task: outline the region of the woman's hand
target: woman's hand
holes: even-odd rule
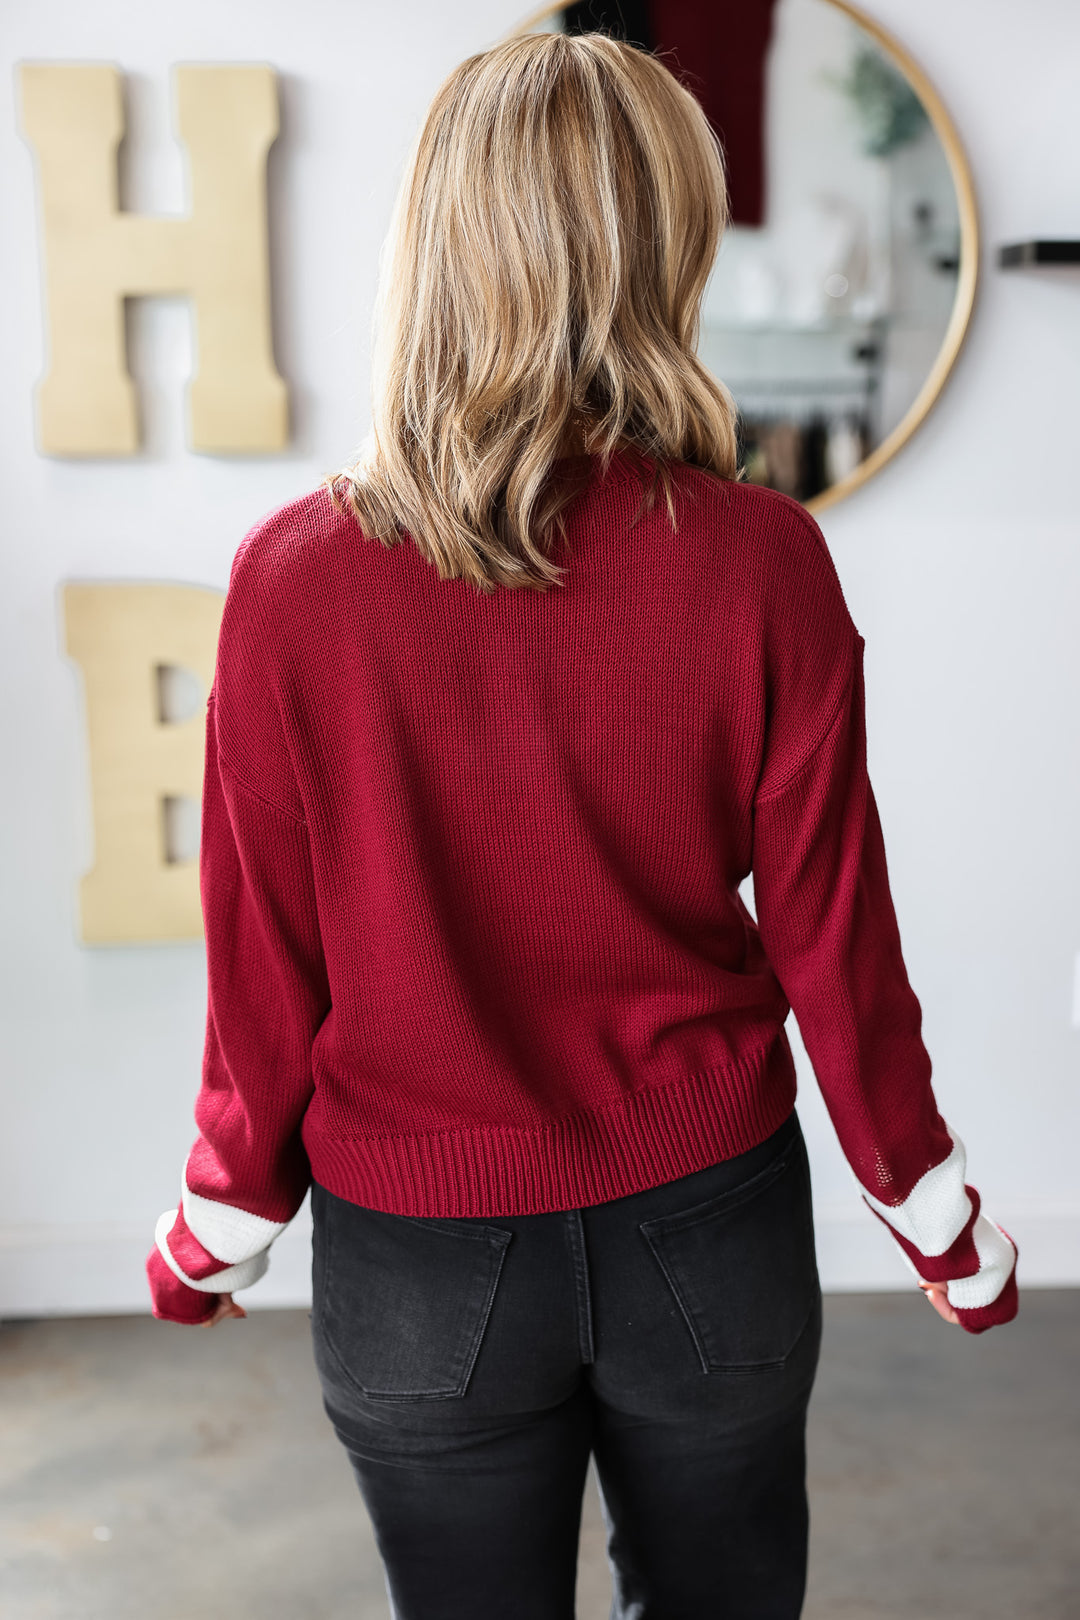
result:
[[[207,1318],[200,1325],[209,1327],[228,1317],[246,1318],[246,1312],[242,1307],[235,1303],[230,1293],[222,1293],[217,1296],[217,1305],[212,1315]]]
[[[954,1324],[961,1325],[959,1316],[948,1301],[946,1285],[939,1283],[931,1283],[919,1279],[919,1286],[940,1316],[946,1321]],[[226,1299],[230,1296],[221,1296]]]

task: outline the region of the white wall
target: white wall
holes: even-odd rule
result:
[[[356,0],[136,3],[41,0],[5,11],[0,119],[0,259],[7,310],[0,326],[0,462],[5,500],[0,626],[2,756],[8,764],[2,808],[4,1126],[0,1151],[0,1312],[145,1310],[142,1264],[158,1211],[175,1201],[199,1075],[206,984],[201,944],[87,949],[76,941],[76,889],[92,848],[80,678],[62,652],[58,590],[65,580],[160,579],[224,586],[236,544],[257,516],[310,486],[349,452],[365,427],[367,342],[378,252],[405,146],[436,85],[458,59],[491,43],[526,11],[509,0],[412,0],[391,9]],[[868,9],[901,36],[942,92],[971,154],[988,258],[969,341],[931,419],[889,469],[822,519],[855,621],[865,637],[870,759],[908,967],[921,1002],[941,1109],[964,1137],[986,1206],[1019,1240],[1022,1280],[1080,1283],[1080,1198],[1074,1146],[1080,1121],[1080,1030],[1071,1023],[1074,967],[1080,943],[1080,636],[1080,552],[1075,493],[1080,274],[997,271],[989,261],[994,244],[1039,235],[1076,235],[1080,13],[1068,0],[1030,0],[1020,29],[1009,0],[873,0]],[[22,60],[112,60],[130,76],[131,125],[121,202],[154,213],[184,209],[182,161],[169,133],[168,66],[187,60],[270,61],[282,76],[282,135],[270,158],[276,356],[291,389],[296,434],[289,453],[264,460],[198,457],[184,448],[181,387],[191,365],[188,313],[180,299],[134,305],[131,362],[142,392],[147,444],[135,459],[81,463],[42,459],[33,448],[30,391],[44,368],[33,166],[15,125],[14,64]],[[796,1038],[816,1183],[823,1276],[831,1287],[910,1285],[889,1237],[859,1204]],[[306,1232],[299,1216],[248,1304],[299,1303],[306,1296]]]

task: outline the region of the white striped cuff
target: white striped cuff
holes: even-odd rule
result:
[[[943,1254],[953,1245],[971,1216],[972,1204],[966,1189],[966,1153],[962,1141],[946,1123],[953,1147],[946,1159],[926,1172],[903,1201],[895,1205],[886,1204],[857,1182],[864,1201],[927,1258]],[[947,1281],[946,1295],[954,1309],[973,1310],[991,1305],[1003,1291],[1015,1264],[1016,1250],[1001,1228],[981,1212],[973,1224],[972,1237],[980,1269],[972,1275]],[[919,1277],[918,1267],[901,1247],[901,1254],[915,1276]]]
[[[948,1281],[947,1296],[952,1308],[971,1310],[988,1306],[998,1298],[1007,1283],[1015,1264],[1016,1252],[1013,1245],[999,1226],[980,1212],[973,1227],[972,1235],[979,1261],[979,1271],[971,1276]]]
[[[167,1238],[179,1211],[174,1208],[163,1213],[157,1223],[155,1231],[156,1244],[166,1263],[174,1274],[189,1287],[197,1291],[213,1293],[231,1293],[251,1285],[265,1273],[269,1264],[269,1254],[266,1248],[249,1258],[225,1268],[205,1278],[197,1279],[189,1277],[176,1262],[169,1248]]]
[[[972,1214],[971,1201],[966,1191],[966,1153],[963,1143],[946,1124],[953,1146],[946,1159],[926,1172],[914,1186],[906,1199],[895,1205],[887,1204],[870,1193],[859,1183],[860,1192],[865,1200],[890,1226],[923,1254],[930,1257],[945,1253],[957,1239]]]
[[[186,1225],[199,1242],[212,1254],[232,1264],[247,1260],[268,1247],[286,1228],[288,1222],[273,1222],[238,1207],[193,1193],[187,1185],[185,1162],[181,1199]]]

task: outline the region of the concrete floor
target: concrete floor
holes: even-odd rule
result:
[[[378,1557],[348,1465],[322,1413],[304,1311],[261,1311],[209,1331],[183,1330],[142,1317],[0,1323],[0,1612],[6,1620],[383,1620],[389,1614]],[[1028,1291],[1015,1323],[975,1339],[942,1323],[919,1295],[831,1296],[826,1303],[826,1337],[811,1417],[812,1558],[807,1620],[1080,1620],[1079,1291]],[[582,1527],[577,1620],[607,1620],[610,1591],[599,1505],[591,1472]]]

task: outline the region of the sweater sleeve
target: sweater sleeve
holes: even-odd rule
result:
[[[199,868],[207,957],[208,1003],[201,1085],[194,1109],[198,1136],[185,1162],[179,1206],[161,1215],[147,1265],[154,1315],[185,1324],[205,1321],[213,1312],[218,1294],[248,1287],[267,1270],[269,1246],[298,1211],[310,1182],[310,1168],[299,1132],[312,1091],[311,1052],[313,1039],[329,1007],[330,997],[320,935],[307,825],[295,807],[276,803],[239,777],[222,748],[218,701],[225,637],[219,643],[218,673],[208,699]]]
[[[921,1007],[908,981],[889,884],[881,826],[866,764],[863,638],[854,632],[839,665],[847,671],[834,711],[801,760],[754,800],[753,894],[762,941],[793,1011],[842,1148],[868,1206],[888,1227],[914,1270],[926,1281],[945,1282],[950,1303],[970,1333],[1007,1321],[1016,1315],[1015,1244],[980,1208],[979,1194],[967,1183],[964,1145],[939,1114],[931,1085],[931,1061],[921,1036]]]

